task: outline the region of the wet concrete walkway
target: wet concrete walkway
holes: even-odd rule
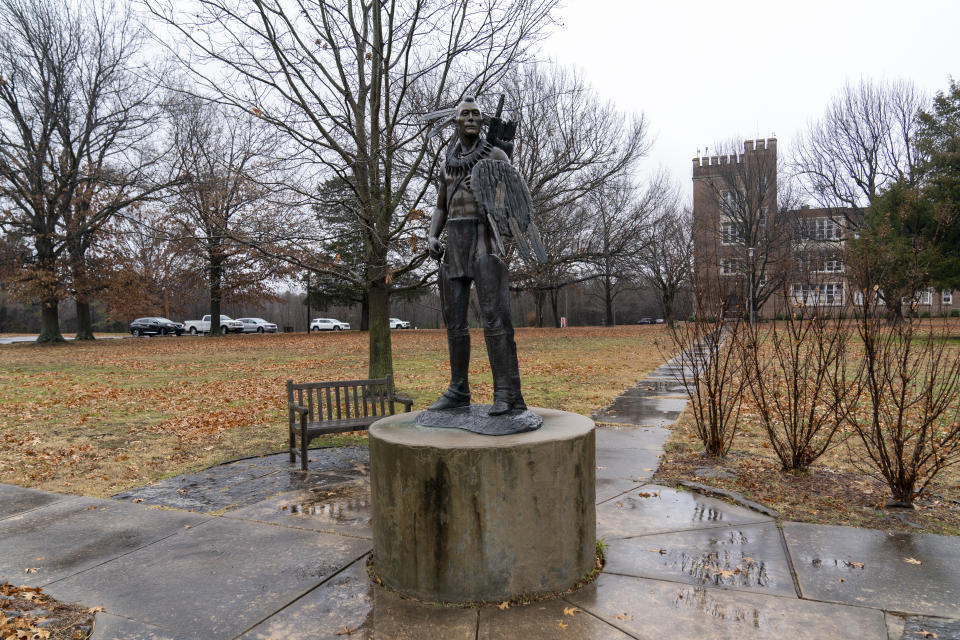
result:
[[[105,500],[60,495],[0,484],[0,580],[42,587],[55,598],[106,608],[97,615],[94,637],[100,640],[339,639],[343,638],[453,640],[535,639],[760,638],[820,639],[857,637],[866,640],[960,638],[960,538],[782,522],[753,510],[687,491],[650,484],[671,424],[686,404],[683,388],[674,382],[677,363],[668,363],[597,414],[597,531],[607,545],[607,568],[595,583],[557,600],[504,608],[462,609],[427,605],[397,597],[370,583],[364,567],[371,547],[367,450],[363,448],[314,450],[308,474],[291,469],[286,454],[247,459],[167,480]]]

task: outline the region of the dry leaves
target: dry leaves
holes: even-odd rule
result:
[[[624,621],[633,619],[633,616],[629,614],[625,613],[621,613],[613,616],[614,618],[615,619]]]
[[[565,607],[563,611],[564,615],[574,616],[575,612],[579,611],[580,610],[574,607]]]
[[[924,563],[923,562],[914,558],[910,557],[905,557],[904,561],[910,564],[918,565],[922,565]]]

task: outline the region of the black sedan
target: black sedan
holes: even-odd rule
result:
[[[178,336],[182,335],[184,331],[184,325],[162,317],[146,317],[139,318],[130,323],[130,331],[132,335],[136,337],[144,335],[161,335],[174,334]]]

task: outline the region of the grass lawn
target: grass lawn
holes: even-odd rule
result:
[[[234,335],[221,338],[185,337],[112,340],[44,346],[21,344],[0,346],[0,482],[54,491],[103,497],[162,478],[202,468],[230,459],[286,449],[286,380],[313,381],[367,377],[367,335],[359,332],[330,332],[318,334]],[[588,414],[606,404],[665,359],[653,342],[665,335],[661,326],[629,326],[609,328],[519,329],[516,338],[527,404]],[[440,395],[449,378],[445,333],[438,330],[393,331],[394,372],[398,391],[414,398],[414,409],[423,409]],[[492,385],[481,332],[474,331],[471,377],[474,402],[491,402]],[[365,440],[362,436],[331,436],[332,442]]]

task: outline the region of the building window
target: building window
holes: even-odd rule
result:
[[[823,260],[820,271],[824,273],[840,273],[844,271],[844,264],[842,260],[835,258],[832,258]]]
[[[722,190],[720,193],[720,205],[721,211],[735,213],[741,211],[744,198],[743,194],[732,190]]]
[[[725,259],[721,261],[720,270],[721,275],[725,275],[729,276],[736,275],[742,275],[744,271],[744,265],[742,260],[734,259]]]
[[[923,305],[930,305],[932,301],[932,289],[926,289],[916,293],[912,298],[906,297],[902,298],[902,303],[912,306]]]
[[[732,222],[725,222],[721,224],[721,242],[725,245],[743,245],[743,235],[738,225]]]
[[[806,283],[792,285],[792,296],[795,303],[807,306],[836,306],[842,304],[843,300],[843,285],[839,283]]]
[[[952,290],[945,290],[941,292],[941,304],[948,305],[952,304]]]
[[[820,241],[832,241],[840,239],[840,228],[832,218],[826,217],[819,217],[817,218],[808,218],[800,221],[800,234],[802,239]]]

